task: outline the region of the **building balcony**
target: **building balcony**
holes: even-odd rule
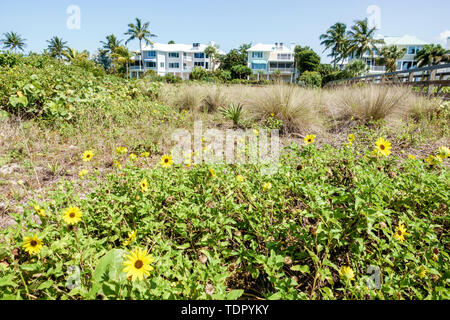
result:
[[[278,70],[279,72],[283,74],[284,73],[294,73],[295,71],[295,69],[293,68],[269,68],[268,72],[271,73],[273,73]]]

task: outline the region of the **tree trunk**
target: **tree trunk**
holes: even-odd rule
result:
[[[142,39],[139,39],[140,46],[141,60],[141,64],[143,71],[144,74],[145,72],[145,67],[143,59],[144,59],[143,56],[142,43]]]

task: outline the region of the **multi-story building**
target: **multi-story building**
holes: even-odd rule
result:
[[[139,76],[147,70],[153,70],[159,75],[164,76],[167,74],[172,74],[180,77],[184,80],[188,80],[193,68],[197,66],[210,70],[216,69],[219,66],[213,62],[209,56],[204,53],[204,51],[209,45],[194,43],[192,45],[182,44],[172,44],[154,43],[153,45],[143,46],[143,57],[144,67],[141,66],[140,55],[136,56],[130,67],[130,77],[135,78]],[[214,46],[214,41],[209,44]]]
[[[379,36],[378,39],[383,39],[385,43],[375,48],[372,57],[368,51],[363,54],[362,59],[366,63],[369,68],[369,74],[383,73],[386,72],[385,66],[381,66],[377,64],[377,59],[380,57],[378,48],[379,50],[384,46],[389,46],[394,45],[398,47],[406,49],[405,55],[401,59],[397,60],[397,71],[407,70],[413,68],[417,68],[417,63],[415,60],[416,53],[427,43],[413,36],[407,35],[401,37],[391,36]],[[344,65],[351,61],[355,59],[360,59],[353,54],[349,58],[344,61]]]
[[[294,51],[292,47],[286,47],[283,43],[265,44],[258,43],[247,50],[248,54],[248,66],[252,71],[258,80],[263,79],[269,80],[274,79],[278,76],[280,77],[282,81],[289,82],[294,82],[296,73],[294,59]]]

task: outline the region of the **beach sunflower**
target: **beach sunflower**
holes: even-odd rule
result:
[[[217,176],[216,175],[215,171],[211,168],[208,169],[210,173],[213,178]]]
[[[171,155],[164,155],[161,159],[160,164],[165,168],[169,168],[173,163],[173,161]]]
[[[236,177],[237,181],[242,182],[246,179],[241,175],[237,175]]]
[[[84,162],[88,162],[91,161],[94,155],[94,152],[92,150],[88,150],[83,153],[82,158]]]
[[[84,178],[84,175],[85,177],[88,173],[88,170],[87,169],[84,169],[80,170],[78,174],[80,178]]]
[[[263,191],[266,191],[271,189],[272,188],[272,184],[269,182],[267,182],[263,184]]]
[[[144,179],[140,182],[141,192],[147,192],[148,190],[148,183],[147,179]]]
[[[47,215],[44,209],[42,209],[39,205],[35,205],[34,208],[35,211],[39,216],[46,217]]]
[[[150,152],[142,152],[140,155],[141,158],[145,158],[150,156]]]
[[[117,168],[117,169],[121,169],[122,167],[121,163],[119,161],[115,160],[113,162],[113,166]]]
[[[389,156],[391,152],[391,143],[386,140],[382,137],[381,137],[377,139],[375,143],[376,145],[376,150],[378,154],[385,156]]]
[[[350,134],[349,134],[347,138],[348,142],[352,143],[355,139],[355,135],[352,133]]]
[[[316,137],[314,134],[310,134],[312,135],[307,135],[304,139],[304,143],[307,145],[313,143],[314,143],[314,141]]]
[[[420,278],[424,278],[426,275],[426,270],[423,265],[422,267],[421,265],[419,275]]]
[[[126,246],[135,240],[137,233],[134,229],[133,231],[129,232],[128,231],[128,236],[127,240],[124,241],[124,245]]]
[[[43,242],[36,236],[38,235],[35,235],[31,236],[25,237],[24,242],[22,247],[26,250],[25,251],[29,253],[30,255],[37,254],[40,252],[43,246]]]
[[[129,253],[126,257],[126,261],[122,262],[125,267],[123,270],[127,275],[128,278],[133,281],[137,279],[141,280],[145,277],[149,276],[151,271],[154,269],[151,264],[154,260],[151,255],[148,255],[146,251],[141,249],[135,249]]]
[[[257,129],[253,129],[253,132],[255,136],[259,136],[259,130]]]
[[[408,154],[408,159],[414,160],[417,158],[415,156],[410,154],[409,156]]]
[[[116,153],[118,154],[122,154],[122,155],[127,153],[127,148],[125,147],[117,147],[116,149]]]
[[[426,159],[425,157],[425,161],[431,166],[440,164],[442,161],[442,160],[439,156],[429,155]]]
[[[63,211],[63,218],[66,223],[70,225],[74,225],[81,221],[82,213],[79,207],[69,207]]]
[[[339,269],[339,274],[341,278],[348,280],[354,280],[355,277],[354,272],[351,267],[347,266],[342,266],[340,270]]]
[[[406,232],[408,231],[407,230],[404,225],[400,223],[397,227],[396,230],[395,235],[394,233],[394,238],[402,242],[405,240],[405,236],[410,234]]]
[[[442,158],[440,159],[445,159],[450,157],[450,149],[448,147],[442,146],[437,150],[437,154],[436,152],[437,157]]]
[[[129,156],[130,161],[134,161],[133,162],[137,160],[137,158],[138,158],[136,154],[133,153],[129,155]]]

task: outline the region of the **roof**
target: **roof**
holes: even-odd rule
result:
[[[265,44],[259,43],[249,48],[247,51],[248,52],[256,51],[261,52],[270,52],[275,51],[281,53],[293,53],[293,50],[283,45],[282,47],[276,47],[276,45],[274,44]]]
[[[427,44],[426,42],[414,36],[409,35],[399,36],[381,36],[381,34],[378,38],[384,39],[385,43],[387,46],[394,45],[423,45]]]
[[[155,43],[152,45],[148,45],[143,47],[143,50],[152,50],[166,52],[202,52],[210,45],[203,44],[199,44],[199,46],[194,48],[193,44],[171,44],[159,43]],[[221,55],[225,53],[223,51],[219,49],[218,51]]]

